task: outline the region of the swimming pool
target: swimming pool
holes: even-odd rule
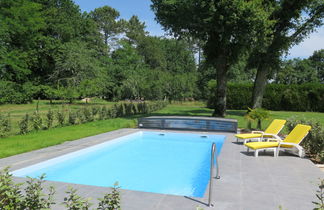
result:
[[[184,133],[140,131],[135,133],[65,155],[52,159],[18,170],[12,172],[13,176],[24,177],[28,176],[36,178],[45,173],[46,175],[46,180],[89,185],[111,187],[117,180],[122,189],[187,196],[199,197],[203,197],[207,185],[209,181],[210,171],[210,152],[212,143],[216,142],[218,155],[220,153],[225,136],[219,135],[211,135]]]

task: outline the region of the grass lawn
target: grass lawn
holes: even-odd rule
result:
[[[21,135],[13,136],[1,139],[0,144],[0,158],[2,158],[26,152],[59,144],[64,142],[78,139],[103,133],[122,128],[134,128],[136,125],[136,119],[132,118],[118,118],[112,119],[92,122],[84,124],[71,126],[61,127],[54,128],[49,130],[44,130],[37,132],[32,132],[25,135]]]
[[[0,158],[6,157],[54,145],[69,141],[78,139],[118,129],[123,128],[134,128],[137,124],[137,118],[144,116],[139,115],[134,117],[112,119],[92,122],[84,124],[71,126],[53,128],[53,129],[29,133],[25,135],[18,135],[0,139]],[[206,108],[203,102],[186,102],[184,103],[174,103],[159,111],[153,113],[150,115],[162,115],[195,116],[211,116],[213,110]],[[271,111],[271,118],[263,122],[262,126],[265,128],[274,118],[285,119],[293,116],[314,119],[321,122],[324,127],[324,113],[301,112]],[[26,112],[23,111],[33,112],[35,104],[28,104],[26,105],[6,105],[0,106],[2,113],[6,113],[6,110],[12,113],[16,113],[22,115]],[[238,126],[242,128],[246,127],[246,121],[244,118],[246,111],[242,110],[227,110],[227,118],[238,119]],[[52,106],[48,105],[46,101],[42,101],[43,105],[39,107],[45,112],[48,107],[60,109],[61,104]],[[85,104],[75,104],[70,106],[70,108],[81,106]],[[108,105],[113,103],[105,103]],[[99,103],[98,105],[104,105]]]

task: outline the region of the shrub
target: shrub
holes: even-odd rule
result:
[[[70,125],[74,125],[77,124],[77,117],[78,117],[76,112],[72,111],[69,111],[68,118],[68,122]]]
[[[139,114],[138,104],[140,103],[134,103],[133,106],[133,113],[135,114]]]
[[[109,194],[105,194],[103,199],[99,199],[98,210],[119,210],[121,209],[120,202],[120,194],[118,190],[118,183],[117,181],[114,185],[112,192]]]
[[[88,109],[90,108],[83,108],[82,110],[84,117],[84,118],[86,122],[90,122],[94,120],[94,118],[92,112]]]
[[[25,193],[20,190],[21,184],[15,184],[12,179],[12,175],[9,173],[9,169],[8,167],[0,171],[0,209],[31,209],[29,210],[36,209],[49,209],[53,203],[53,196],[55,192],[53,187],[51,187],[47,190],[49,191],[47,195],[44,195],[42,185],[44,176],[42,176],[38,179],[29,179],[26,184]]]
[[[252,109],[248,108],[249,110],[248,114],[244,117],[248,119],[248,121],[257,121],[257,129],[261,130],[262,124],[261,126],[262,120],[269,118],[270,114],[271,113],[267,110],[260,108]]]
[[[55,193],[54,187],[49,187],[48,191],[49,191],[47,195],[44,194],[42,185],[44,181],[44,175],[38,178],[40,179],[36,179],[30,178],[27,182],[27,186],[25,189],[25,195],[22,204],[22,209],[50,209],[51,205],[55,204],[54,200],[53,202],[53,197]]]
[[[313,209],[316,210],[323,210],[324,208],[324,179],[320,179],[319,189],[315,192],[317,192],[316,194],[316,198],[317,196],[318,201],[312,202],[317,206]]]
[[[129,116],[134,114],[133,109],[133,103],[125,103],[124,106],[125,104],[125,108],[126,116]]]
[[[108,112],[109,118],[114,118],[118,117],[117,114],[118,110],[116,109],[118,109],[116,103],[112,108],[108,109]]]
[[[100,109],[100,107],[94,106],[92,106],[92,114],[95,119],[95,116],[99,113]]]
[[[25,115],[21,121],[19,122],[19,126],[20,132],[18,133],[22,134],[25,134],[29,132],[29,116],[30,115],[26,114]]]
[[[107,119],[108,118],[107,115],[108,117],[107,108],[104,106],[100,108],[99,113],[98,119],[101,120]]]
[[[309,134],[306,137],[302,142],[302,146],[305,148],[305,152],[315,160],[319,162],[324,163],[324,129],[320,122],[318,122],[314,120],[301,119],[297,119],[294,117],[287,119],[287,124],[286,124],[289,131],[290,131],[298,124],[304,124],[309,125],[312,127]]]
[[[84,115],[83,111],[80,109],[76,112],[77,118],[79,120],[79,124],[80,122],[81,124],[87,122]]]
[[[30,178],[25,185],[24,194],[21,189],[24,183],[19,183],[17,184],[13,182],[12,175],[9,171],[9,167],[0,170],[0,209],[15,210],[25,209],[28,210],[51,209],[51,206],[55,204],[54,199],[55,192],[54,187],[50,187],[46,189],[47,193],[45,195],[43,186],[44,181],[44,174],[37,179]],[[85,199],[77,195],[77,191],[73,188],[69,188],[69,189],[63,203],[68,210],[86,210],[90,208],[91,204],[89,203],[89,199]],[[116,210],[120,208],[120,196],[118,184],[116,183],[113,188],[111,194],[105,194],[103,198],[99,200],[98,209]]]
[[[0,137],[2,137],[7,136],[10,131],[11,131],[11,127],[10,114],[9,114],[6,116],[4,116],[0,114]]]
[[[54,118],[54,112],[51,110],[49,110],[46,115],[46,126],[48,129],[52,127],[53,126]]]
[[[124,103],[119,103],[114,105],[116,112],[116,117],[121,117],[126,115],[126,107]]]
[[[72,188],[71,188],[66,192],[68,195],[68,196],[64,198],[64,202],[63,203],[68,210],[87,210],[89,209],[91,204],[90,205],[89,200],[83,198],[76,194],[77,190]]]
[[[20,190],[20,186],[19,184],[15,184],[12,179],[12,174],[9,173],[9,169],[8,167],[0,171],[0,205],[2,209],[20,209],[21,204],[22,200],[22,195]]]
[[[324,84],[310,84],[294,85],[272,84],[268,84],[266,87],[263,100],[263,108],[270,110],[304,111],[313,111],[324,112]],[[251,105],[252,96],[253,88],[253,84],[237,84],[229,83],[227,87],[227,109],[237,109],[244,110]],[[216,81],[212,81],[209,85],[207,107],[214,108],[215,106]]]
[[[38,112],[34,112],[31,118],[33,128],[37,131],[41,129],[42,127],[42,119],[39,113]]]
[[[63,110],[60,110],[56,112],[56,115],[59,126],[64,126],[65,120],[65,114]]]

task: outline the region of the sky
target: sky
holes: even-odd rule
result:
[[[140,21],[145,22],[146,26],[146,30],[153,36],[160,36],[165,35],[161,25],[160,25],[154,20],[155,16],[150,8],[151,0],[74,0],[75,3],[79,5],[81,10],[89,12],[96,8],[101,7],[107,5],[115,9],[120,12],[120,18],[128,20],[131,16],[136,15],[139,17]],[[297,58],[295,57],[303,58],[307,58],[312,55],[315,50],[324,49],[324,28],[323,26],[313,33],[301,43],[298,45],[291,48],[288,55],[287,55],[286,59]]]

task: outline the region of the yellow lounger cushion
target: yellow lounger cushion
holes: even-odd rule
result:
[[[238,138],[243,139],[258,138],[259,138],[263,135],[259,134],[245,133],[247,134],[240,134],[234,135]]]
[[[278,147],[279,142],[248,142],[250,143],[246,143],[245,146],[254,150],[258,149],[269,148]],[[291,148],[293,146],[289,145],[281,145],[281,147]]]

